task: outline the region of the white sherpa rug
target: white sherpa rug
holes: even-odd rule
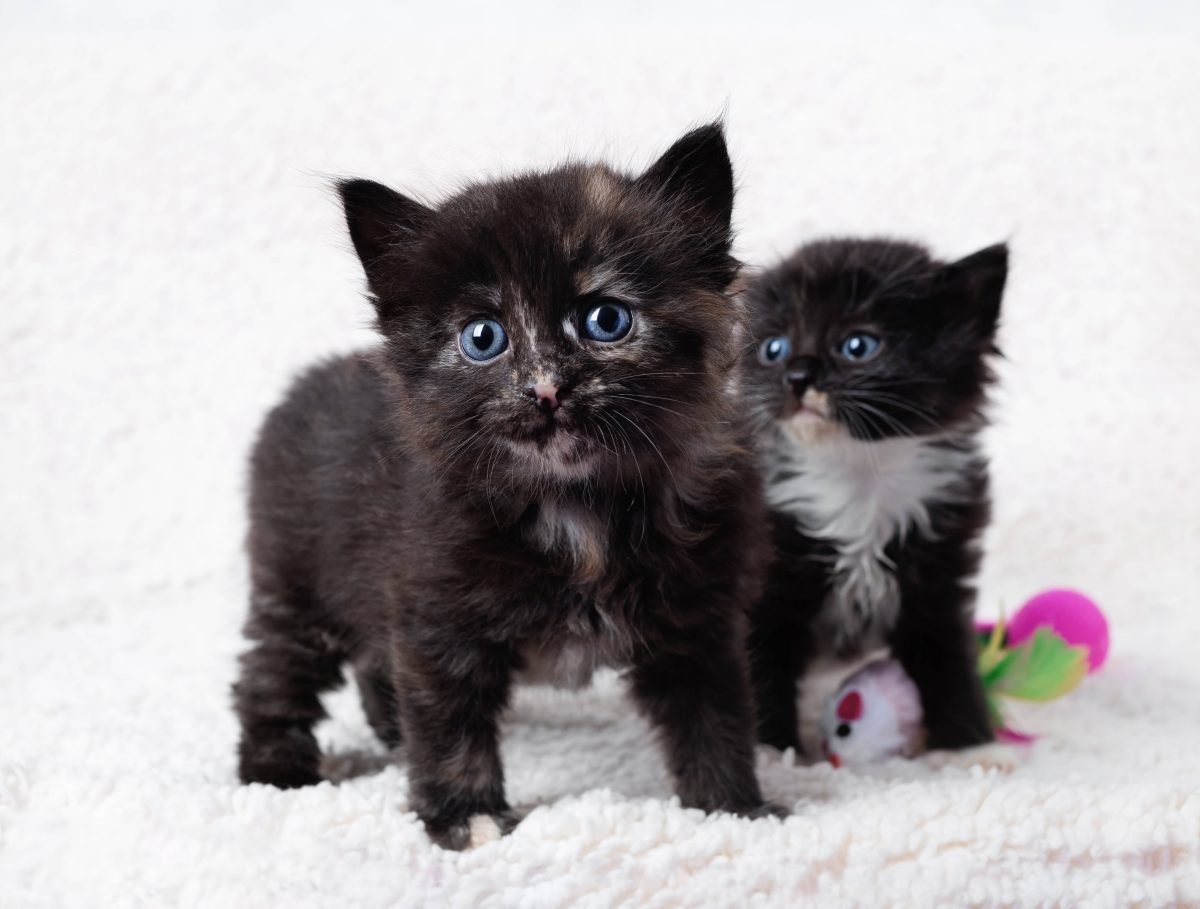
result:
[[[854,38],[812,34],[774,19],[719,28],[688,20],[658,37],[628,34],[637,4],[621,2],[573,35],[551,21],[524,33],[493,12],[485,28],[363,20],[352,30],[330,6],[327,36],[301,38],[249,18],[240,37],[214,33],[202,16],[186,31],[148,30],[119,37],[75,3],[88,36],[66,39],[41,18],[0,38],[0,870],[0,906],[284,906],[1112,906],[1200,905],[1200,423],[1200,74],[1196,44],[1139,37],[1115,42],[912,39],[877,32]],[[763,750],[758,765],[767,796],[795,808],[790,820],[750,822],[679,809],[646,727],[630,713],[612,677],[581,696],[527,689],[516,699],[504,748],[512,800],[532,813],[511,837],[461,856],[433,850],[407,808],[404,766],[386,766],[350,690],[329,699],[334,718],[320,733],[340,782],[294,793],[236,785],[229,697],[245,591],[240,548],[243,457],[259,417],[302,364],[369,339],[358,273],[323,175],[359,173],[432,195],[463,177],[585,153],[640,167],[689,126],[725,109],[741,187],[742,254],[762,263],[817,232],[883,232],[925,239],[950,256],[1008,237],[1015,257],[1003,339],[1008,357],[992,440],[998,505],[981,596],[989,614],[1048,586],[1079,586],[1105,606],[1115,637],[1109,665],[1068,699],[1020,714],[1041,737],[1011,775],[893,762],[866,773],[802,766]]]

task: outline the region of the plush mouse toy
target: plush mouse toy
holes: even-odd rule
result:
[[[1025,743],[1033,738],[1008,726],[1001,710],[1002,698],[1046,702],[1072,691],[1089,671],[1098,670],[1107,656],[1109,641],[1107,621],[1092,600],[1072,590],[1051,590],[1030,599],[1006,625],[1003,616],[997,623],[978,626],[981,637],[978,664],[997,738]],[[898,662],[884,658],[867,664],[846,678],[824,708],[819,725],[822,750],[834,767],[862,765],[896,756],[912,757],[924,748],[923,716],[917,689]]]
[[[867,664],[844,681],[834,697],[827,702],[820,723],[822,752],[834,767],[862,765],[893,756],[913,757],[922,751],[924,741],[923,716],[918,690],[896,660],[882,659]]]

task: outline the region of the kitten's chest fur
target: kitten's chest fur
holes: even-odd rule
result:
[[[618,663],[630,645],[627,637],[607,615],[602,605],[592,600],[568,603],[569,597],[552,609],[563,617],[555,635],[530,641],[522,649],[523,681],[535,683],[546,683],[568,688],[585,688],[598,668]],[[607,568],[611,531],[608,517],[577,501],[548,499],[539,503],[536,513],[524,529],[525,542],[548,559],[566,561],[577,580],[595,583]]]
[[[897,573],[902,567],[906,544],[935,535],[932,513],[941,505],[968,498],[968,479],[978,457],[970,438],[899,438],[868,442],[845,438],[802,446],[789,439],[782,440],[770,467],[768,494],[772,506],[792,516],[800,533],[828,543],[835,553],[828,571],[828,591],[818,619],[822,638],[837,652],[861,650],[881,644],[901,608],[901,591]]]
[[[609,546],[610,518],[577,501],[548,499],[539,503],[536,515],[525,531],[526,542],[547,555],[557,555],[571,561],[578,578],[592,581],[597,580],[605,568]]]

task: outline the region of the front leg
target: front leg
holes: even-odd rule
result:
[[[460,850],[509,832],[517,822],[506,800],[498,742],[498,717],[508,702],[511,668],[508,652],[501,648],[457,642],[453,648],[443,650],[429,644],[422,648],[409,644],[397,652],[394,670],[408,759],[410,799],[430,838],[443,848]]]
[[[992,742],[994,738],[977,664],[977,645],[969,607],[970,593],[962,588],[905,591],[900,615],[891,638],[892,651],[916,686],[921,699],[929,749],[961,749]]]
[[[797,755],[802,751],[799,738],[799,718],[797,706],[797,682],[796,647],[786,628],[763,617],[756,617],[749,636],[747,645],[757,727],[758,740],[781,751],[792,748]]]
[[[766,573],[766,588],[752,609],[748,642],[750,673],[756,710],[759,741],[782,750],[792,747],[797,755],[805,754],[800,737],[798,697],[808,665],[817,653],[814,627],[824,602],[828,585],[827,568],[832,550],[826,543],[812,539],[799,532],[791,514],[772,513],[775,560]]]
[[[763,802],[754,768],[754,724],[740,636],[731,633],[687,648],[677,647],[651,655],[636,665],[632,673],[633,693],[640,707],[661,733],[669,769],[675,780],[677,793],[685,806],[712,811],[726,811],[753,817],[781,811]]]

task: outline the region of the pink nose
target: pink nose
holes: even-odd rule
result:
[[[538,408],[544,412],[549,413],[557,410],[560,406],[561,391],[557,385],[547,382],[537,382],[527,389],[528,394],[533,398]]]

